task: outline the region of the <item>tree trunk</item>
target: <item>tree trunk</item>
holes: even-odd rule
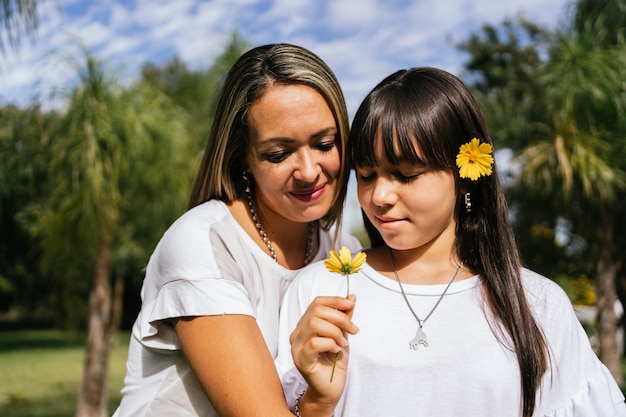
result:
[[[110,242],[103,242],[100,246],[97,258],[94,279],[94,284],[90,296],[89,304],[88,335],[85,362],[75,417],[106,417],[107,411],[107,377],[110,342],[111,318],[111,287],[109,279],[111,260]]]
[[[619,385],[623,382],[620,354],[617,337],[617,331],[621,318],[617,316],[615,306],[617,300],[616,277],[618,268],[618,264],[614,258],[613,241],[613,223],[610,215],[601,216],[601,222],[597,234],[597,246],[596,291],[598,314],[597,320],[599,344],[599,358],[607,367]]]
[[[110,342],[112,347],[116,345],[117,341],[117,335],[119,331],[122,319],[124,286],[124,278],[125,272],[123,268],[118,268],[116,271],[113,292],[111,328],[110,333]]]

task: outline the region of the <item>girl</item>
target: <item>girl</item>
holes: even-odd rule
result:
[[[455,76],[432,67],[398,71],[385,79],[367,96],[354,117],[348,148],[358,181],[358,195],[372,247],[361,271],[350,278],[350,289],[359,299],[328,296],[345,294],[345,280],[326,270],[321,262],[306,269],[294,281],[283,304],[277,364],[289,404],[306,401],[326,390],[326,401],[336,403],[335,416],[516,416],[626,416],[624,398],[608,371],[596,357],[565,293],[554,282],[522,267],[508,218],[506,202],[492,156],[492,142],[479,108],[466,86]],[[340,352],[331,383],[335,353]],[[352,334],[349,350],[344,334]],[[298,404],[303,416],[306,405]]]
[[[348,118],[343,96],[334,74],[322,60],[306,49],[288,43],[257,47],[244,54],[228,73],[219,101],[208,143],[187,211],[165,233],[151,257],[141,292],[142,308],[132,330],[122,402],[114,416],[290,416],[273,363],[277,350],[278,316],[283,293],[299,268],[324,257],[337,240],[352,247],[359,246],[355,239],[347,236],[340,237],[330,228],[339,226],[349,171],[344,161],[348,130]]]

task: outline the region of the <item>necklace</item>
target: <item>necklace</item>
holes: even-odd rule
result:
[[[257,214],[256,204],[255,203],[252,194],[247,190],[248,203],[251,215],[255,225],[263,241],[266,245],[273,260],[278,263],[277,256],[274,248],[271,243],[271,242],[261,224]],[[311,252],[313,244],[313,238],[314,222],[309,222],[307,226],[307,238],[304,262],[304,266],[308,265],[310,261]]]
[[[421,343],[424,347],[428,347],[428,343],[426,335],[422,328],[423,326],[439,305],[452,283],[458,275],[463,265],[463,262],[460,263],[456,271],[433,307],[423,320],[419,318],[410,304],[402,285],[396,267],[391,248],[389,248],[389,252],[392,266],[395,277],[398,283],[403,297],[410,311],[418,323],[418,329],[416,335],[409,343],[410,350],[411,349],[417,350]]]

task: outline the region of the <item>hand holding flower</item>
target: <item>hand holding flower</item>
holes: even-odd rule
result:
[[[366,254],[363,252],[358,252],[352,260],[351,254],[348,248],[343,245],[338,253],[332,249],[330,252],[330,257],[324,261],[324,265],[329,272],[341,274],[346,277],[347,286],[346,299],[349,295],[350,287],[349,278],[350,274],[358,272],[366,259]],[[330,380],[332,383],[337,360],[340,352],[336,352],[335,358],[331,375]]]

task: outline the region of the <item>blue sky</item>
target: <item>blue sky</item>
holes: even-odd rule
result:
[[[237,30],[252,45],[283,41],[304,45],[325,59],[336,73],[344,89],[351,114],[369,89],[385,76],[398,69],[424,65],[437,66],[459,75],[466,58],[456,50],[452,40],[464,40],[484,23],[497,24],[520,13],[549,27],[555,27],[565,15],[567,0],[205,0],[39,0],[41,20],[36,43],[24,42],[19,50],[0,57],[0,103],[25,104],[37,94],[44,100],[52,87],[64,88],[73,71],[61,56],[76,54],[78,40],[99,57],[107,61],[125,81],[133,80],[144,62],[162,63],[176,54],[192,67],[207,67],[223,49],[233,31]]]
[[[397,69],[418,66],[437,66],[459,75],[467,57],[455,50],[454,41],[465,40],[485,23],[498,24],[522,12],[529,18],[550,28],[557,27],[565,17],[570,0],[125,0],[39,0],[40,24],[36,43],[25,41],[19,50],[0,57],[0,103],[26,104],[36,96],[45,107],[58,107],[63,104],[46,99],[53,89],[70,89],[74,72],[64,57],[77,56],[77,39],[93,53],[110,64],[124,82],[132,82],[145,62],[160,64],[176,55],[193,68],[207,68],[223,50],[235,30],[252,46],[276,42],[289,42],[307,47],[324,59],[335,72],[344,90],[350,114],[354,112],[367,92],[384,77]],[[355,193],[350,189],[346,210],[358,215],[345,217],[348,229],[360,223]]]

